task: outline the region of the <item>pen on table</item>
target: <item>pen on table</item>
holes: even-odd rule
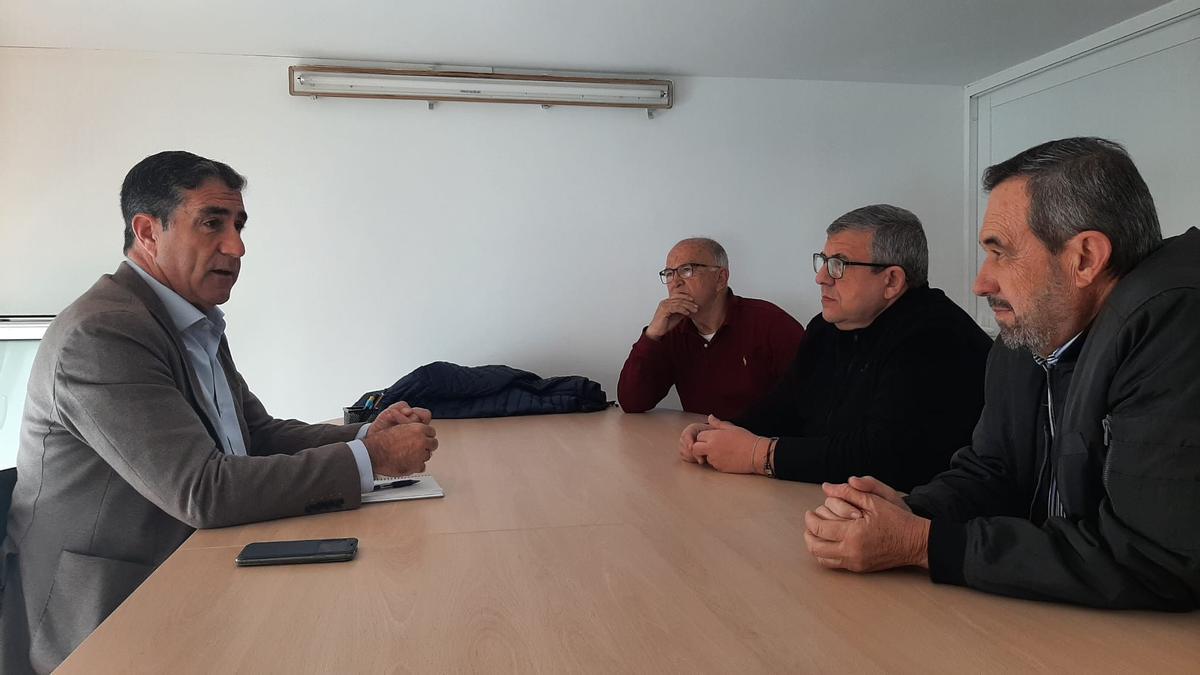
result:
[[[420,479],[403,479],[384,484],[379,484],[374,486],[373,490],[378,491],[388,489],[406,487],[418,483]]]

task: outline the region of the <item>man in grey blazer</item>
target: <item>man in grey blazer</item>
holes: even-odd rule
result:
[[[46,332],[32,370],[17,459],[18,476],[0,562],[0,629],[5,673],[51,671],[195,530],[356,507],[376,473],[398,475],[422,471],[438,444],[428,411],[398,403],[369,425],[314,425],[272,418],[239,375],[225,339],[223,314],[216,307],[229,299],[245,250],[240,234],[246,220],[241,192],[245,180],[227,165],[184,152],[163,152],[144,159],[128,173],[121,194],[127,260],[63,311]]]

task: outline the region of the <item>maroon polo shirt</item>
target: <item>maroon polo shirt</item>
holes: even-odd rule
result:
[[[784,310],[765,300],[738,297],[729,290],[729,303],[724,323],[710,341],[704,341],[691,320],[683,320],[657,342],[643,334],[633,346],[621,372],[618,387],[618,400],[624,412],[643,412],[654,407],[666,396],[672,385],[676,387],[684,410],[730,419],[742,414],[750,405],[768,393],[792,363],[804,334],[804,328]]]

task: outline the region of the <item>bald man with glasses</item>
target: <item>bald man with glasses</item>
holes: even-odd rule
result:
[[[727,253],[719,243],[709,238],[691,238],[678,242],[668,254],[665,268],[658,273],[669,295],[661,301],[626,360],[618,384],[618,401],[625,412],[643,412],[656,406],[675,385],[684,411],[727,417],[739,415],[773,388],[794,358],[805,329],[786,312],[768,301],[736,296],[729,287],[729,266]]]
[[[805,482],[844,481],[851,475],[872,475],[902,490],[912,489],[948,467],[952,453],[968,443],[983,402],[983,376],[991,341],[965,312],[927,283],[928,245],[919,219],[907,210],[889,205],[873,205],[851,211],[829,225],[824,251],[813,254],[813,267],[821,293],[822,313],[812,319],[797,358],[774,391],[732,422],[712,415],[706,423],[689,425],[680,436],[679,451],[682,459],[731,473],[752,473]]]

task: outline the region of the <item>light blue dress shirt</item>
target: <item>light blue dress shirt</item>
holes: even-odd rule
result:
[[[176,328],[181,334],[188,361],[196,375],[200,390],[201,403],[209,417],[217,422],[217,430],[222,449],[226,454],[240,456],[248,455],[233,399],[232,391],[225,372],[218,359],[218,348],[226,327],[223,313],[217,306],[204,313],[150,275],[130,259],[125,260],[150,287],[164,305]],[[361,492],[370,492],[374,485],[374,471],[363,440],[370,426],[364,424],[355,439],[347,443],[353,453],[360,475]]]

